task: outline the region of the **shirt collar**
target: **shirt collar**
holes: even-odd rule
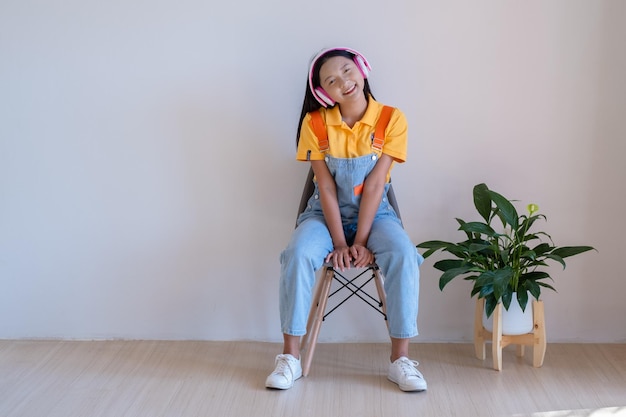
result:
[[[373,127],[376,123],[380,110],[381,104],[379,103],[370,96],[369,95],[368,102],[368,106],[365,113],[360,121],[361,124],[365,124]],[[326,124],[331,125],[340,126],[342,122],[341,114],[338,105],[326,110]]]

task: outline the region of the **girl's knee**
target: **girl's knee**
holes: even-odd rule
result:
[[[308,250],[306,246],[302,245],[289,245],[281,254],[281,264],[290,261],[295,261],[299,263],[303,261],[313,261],[315,257],[313,255],[314,251]]]

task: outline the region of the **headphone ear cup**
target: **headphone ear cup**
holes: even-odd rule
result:
[[[320,99],[325,103],[330,106],[334,106],[335,102],[321,87],[319,87],[315,89],[315,91]]]
[[[369,69],[362,56],[358,54],[355,54],[353,59],[355,63],[360,71],[363,77],[363,78],[367,78],[369,74]]]

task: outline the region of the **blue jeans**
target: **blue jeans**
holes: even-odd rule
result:
[[[387,185],[377,213],[373,222],[367,245],[374,255],[377,263],[385,279],[384,287],[387,295],[387,312],[390,337],[395,338],[409,338],[418,335],[417,323],[419,288],[419,266],[423,260],[386,198]],[[306,332],[306,327],[317,270],[322,267],[325,258],[333,249],[332,240],[324,219],[317,187],[306,211],[300,216],[298,225],[294,231],[287,247],[280,255],[281,271],[279,290],[279,304],[282,333],[294,336],[303,336]],[[345,186],[344,190],[338,189],[338,196],[347,240],[350,245],[354,237],[360,197],[351,195],[354,186],[360,184],[371,170],[376,161],[370,156],[347,160],[327,158],[327,164],[339,188],[342,181],[353,181]],[[345,180],[346,171],[352,179]]]

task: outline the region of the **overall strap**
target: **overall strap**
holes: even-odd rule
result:
[[[373,135],[372,136],[372,147],[378,151],[382,151],[385,139],[385,131],[390,119],[393,112],[394,108],[389,106],[384,106],[382,110]]]
[[[382,151],[385,139],[385,131],[392,115],[394,108],[389,106],[383,106],[380,117],[376,124],[375,131],[372,135],[372,148],[378,151]],[[310,113],[311,115],[311,122],[312,128],[318,140],[318,144],[321,152],[324,153],[329,150],[329,143],[328,136],[325,124],[321,114],[319,110]]]
[[[311,112],[311,122],[313,130],[315,134],[318,139],[319,149],[320,147],[320,152],[324,153],[329,150],[329,145],[328,136],[325,124],[321,114],[319,110]]]

